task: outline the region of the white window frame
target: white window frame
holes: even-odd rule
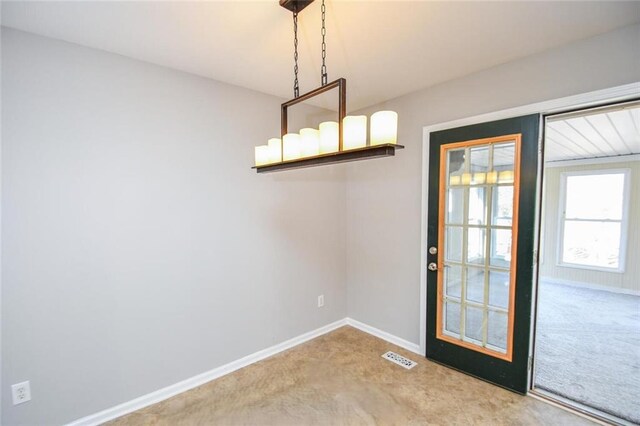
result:
[[[560,177],[560,189],[558,209],[558,228],[556,258],[556,265],[562,267],[600,271],[614,273],[625,273],[625,265],[628,233],[630,185],[630,177],[631,171],[629,168],[621,169],[608,169],[585,170],[561,172]],[[576,264],[563,261],[563,251],[566,203],[566,190],[567,178],[574,176],[597,175],[604,175],[607,174],[624,174],[623,200],[620,237],[619,246],[619,262],[617,268],[610,268],[598,266]]]

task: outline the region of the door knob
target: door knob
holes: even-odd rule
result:
[[[432,262],[428,264],[428,269],[431,271],[437,271],[438,269],[438,267],[436,263],[434,262]]]
[[[428,252],[433,255],[437,254],[438,250],[437,251],[437,247],[433,246],[428,249]]]

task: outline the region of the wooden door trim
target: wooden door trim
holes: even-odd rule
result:
[[[443,341],[510,362],[512,362],[515,307],[518,233],[520,178],[521,144],[522,134],[518,133],[495,137],[448,143],[440,146],[440,165],[438,189],[439,193],[438,204],[438,258],[436,332],[436,338]],[[453,149],[483,145],[515,141],[514,154],[514,194],[513,198],[511,258],[509,271],[510,275],[509,303],[508,310],[507,346],[506,354],[479,346],[469,342],[444,334],[442,324],[443,303],[444,247],[445,198],[444,194],[446,190],[446,160],[447,152]]]

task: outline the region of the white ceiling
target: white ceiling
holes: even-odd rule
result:
[[[484,2],[420,1],[351,1],[327,0],[327,47],[329,80],[341,77],[348,78],[348,110],[355,110],[448,80],[577,40],[589,37],[640,21],[640,2],[596,1],[542,2],[538,1]],[[239,1],[187,2],[140,1],[2,2],[2,25],[116,53],[286,98],[292,98],[292,16],[274,0],[264,1]],[[320,0],[316,1],[300,13],[300,80],[302,93],[319,86],[320,50]]]
[[[549,121],[545,129],[545,162],[550,162],[579,159],[618,156],[640,154],[640,104],[636,103],[624,108],[616,107],[604,110],[587,111],[581,114],[572,114],[566,118]]]

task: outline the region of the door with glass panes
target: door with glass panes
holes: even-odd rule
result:
[[[537,162],[540,118],[537,114],[430,133],[429,159],[427,311],[427,357],[439,362],[520,393],[526,393],[530,334]]]

